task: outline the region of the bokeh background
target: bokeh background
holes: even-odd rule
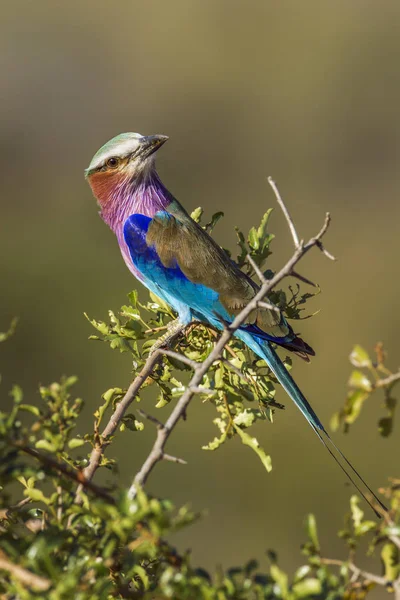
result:
[[[16,0],[2,5],[0,31],[0,156],[1,160],[0,277],[0,331],[15,314],[21,318],[16,336],[1,347],[2,401],[5,405],[10,384],[19,381],[30,401],[40,402],[36,387],[70,373],[80,376],[77,393],[86,399],[85,428],[89,428],[102,391],[112,386],[127,386],[133,374],[129,357],[112,352],[105,344],[86,341],[92,331],[82,312],[100,319],[126,302],[126,294],[137,285],[122,262],[114,237],[101,220],[82,172],[95,152],[106,140],[123,131],[169,134],[170,140],[158,157],[159,172],[170,189],[190,211],[201,204],[208,215],[220,209],[227,214],[214,233],[221,244],[235,249],[234,224],[247,230],[275,200],[265,178],[271,174],[277,181],[304,238],[319,229],[326,209],[332,212],[333,224],[325,243],[340,260],[332,265],[316,252],[302,263],[301,271],[321,285],[324,292],[310,303],[309,310],[321,310],[317,316],[300,324],[302,333],[319,352],[310,366],[296,360],[295,375],[325,422],[343,403],[350,367],[347,356],[356,341],[370,349],[379,339],[385,343],[393,369],[400,363],[399,259],[400,5],[396,0],[381,2],[349,1],[193,0],[109,2],[103,1],[33,2]],[[352,492],[299,413],[289,402],[273,426],[264,424],[257,432],[264,447],[272,454],[274,469],[269,476],[249,450],[234,441],[212,454],[199,449],[214,436],[211,408],[194,400],[188,419],[173,435],[168,449],[189,460],[187,468],[163,463],[152,476],[147,489],[198,509],[207,508],[208,516],[173,541],[182,549],[192,548],[194,563],[210,568],[218,564],[228,566],[255,557],[264,560],[265,548],[275,547],[285,568],[298,566],[304,514],[312,510],[319,518],[322,548],[332,556],[340,555],[341,543],[335,536]],[[398,475],[400,419],[390,440],[379,438],[376,426],[383,399],[377,395],[369,402],[349,437],[338,432],[335,439],[375,488],[386,483],[388,475]],[[127,485],[149,448],[155,433],[149,425],[145,434],[122,433],[112,449],[119,462],[120,482]],[[275,210],[271,226],[277,236],[269,266],[276,269],[291,254],[291,241],[281,214]]]

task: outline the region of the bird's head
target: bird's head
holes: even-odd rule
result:
[[[168,136],[160,135],[145,136],[130,132],[118,135],[101,147],[94,156],[85,174],[94,194],[102,206],[107,203],[111,192],[125,183],[143,179],[154,170],[154,153],[168,140]]]

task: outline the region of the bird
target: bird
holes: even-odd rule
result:
[[[155,166],[155,154],[168,139],[165,135],[143,135],[130,132],[117,135],[98,150],[84,173],[98,204],[100,216],[116,235],[123,258],[129,270],[141,283],[170,306],[177,314],[179,324],[188,325],[193,321],[200,321],[221,331],[247,305],[259,290],[259,286],[247,275],[238,266],[208,233],[195,221],[162,183]],[[376,514],[387,510],[355,468],[332,440],[321,421],[285,366],[274,346],[284,347],[305,359],[315,354],[312,348],[297,335],[280,311],[264,306],[253,311],[234,334],[259,357],[264,360],[288,395],[299,409],[333,458]],[[377,509],[359,485],[360,482],[378,504]]]

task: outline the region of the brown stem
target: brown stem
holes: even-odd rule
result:
[[[114,502],[113,498],[102,488],[94,484],[88,479],[85,476],[84,472],[77,470],[75,470],[62,463],[61,463],[54,459],[49,455],[38,452],[36,449],[30,447],[19,443],[14,443],[15,447],[38,460],[44,465],[61,473],[68,478],[71,479],[80,484],[80,488],[86,488],[88,489],[98,496],[103,498],[109,502]]]
[[[400,369],[399,371],[386,377],[382,379],[378,379],[373,385],[373,389],[383,388],[384,387],[388,387],[392,385],[397,381],[400,380]]]
[[[373,582],[381,586],[386,586],[387,582],[386,578],[382,576],[378,576],[369,572],[362,570],[355,565],[351,562],[344,561],[336,559],[329,559],[325,558],[321,560],[322,564],[337,566],[341,567],[346,565],[350,569],[357,579],[361,577],[366,580]]]

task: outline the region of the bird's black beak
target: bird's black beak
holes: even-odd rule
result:
[[[139,156],[142,158],[147,158],[155,152],[169,139],[168,136],[162,135],[152,135],[150,136],[143,136],[140,141],[139,152]]]

